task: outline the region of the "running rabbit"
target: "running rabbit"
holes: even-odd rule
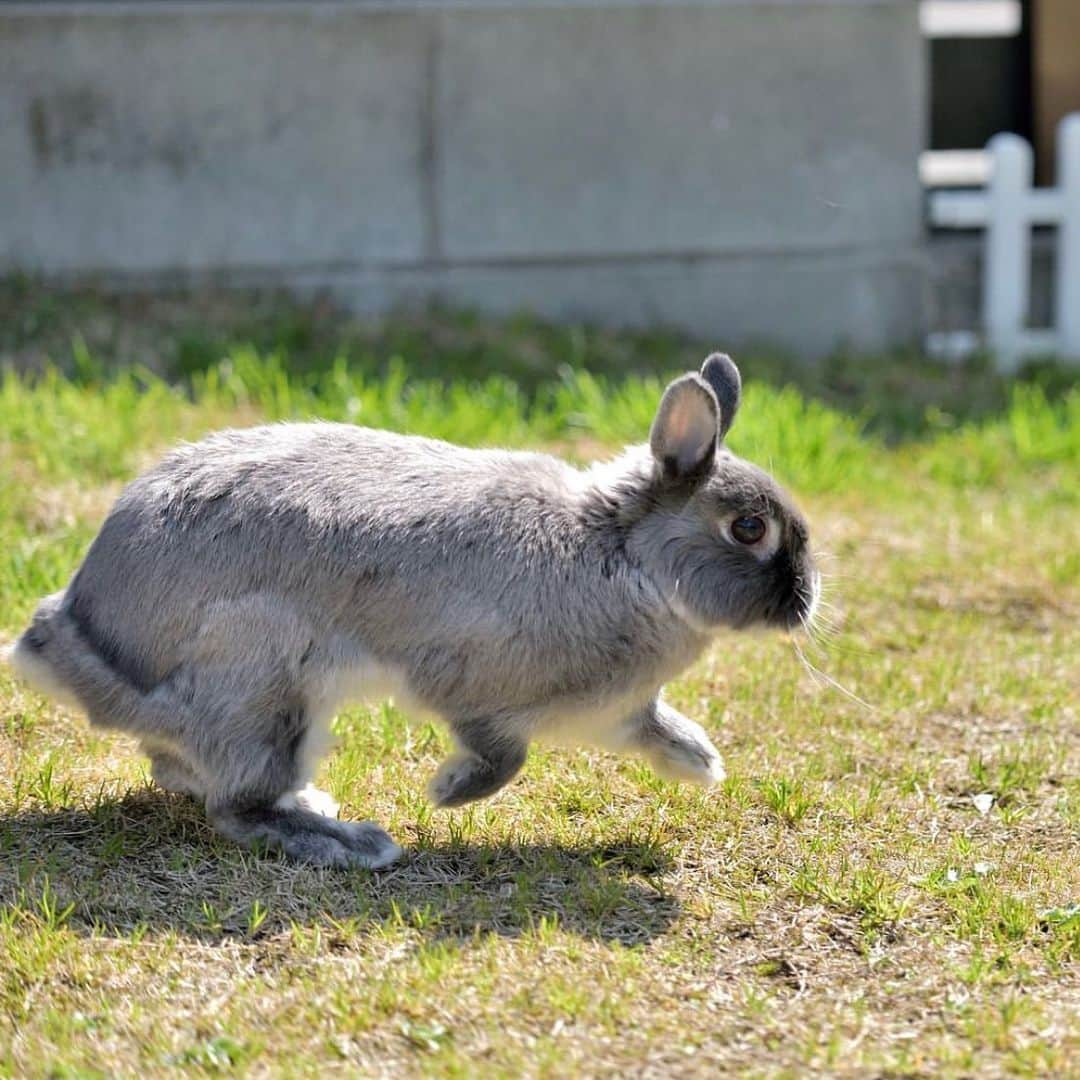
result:
[[[583,471],[545,454],[463,449],[440,441],[330,423],[283,424],[222,432],[176,450],[123,491],[67,589],[45,599],[9,655],[14,668],[31,683],[84,709],[91,722],[138,736],[160,786],[204,800],[214,827],[239,842],[269,844],[296,859],[317,864],[383,867],[402,851],[377,824],[338,821],[335,801],[309,783],[330,743],[330,723],[344,704],[387,697],[444,718],[458,746],[429,785],[435,804],[451,808],[495,793],[519,771],[534,737],[583,742],[645,755],[662,775],[710,784],[723,778],[722,760],[702,728],[661,701],[659,688],[694,661],[718,629],[763,624],[792,628],[811,617],[819,589],[804,519],[770,477],[722,447],[742,396],[739,372],[729,357],[718,354],[666,387],[647,444]]]

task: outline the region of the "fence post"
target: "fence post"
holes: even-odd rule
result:
[[[1021,341],[1029,308],[1031,230],[1025,210],[1025,204],[1033,180],[1033,153],[1028,143],[1016,134],[1002,133],[993,137],[988,145],[992,158],[992,170],[987,201],[988,218],[983,271],[983,321],[987,331],[988,341],[1001,369],[1014,370],[1020,359]]]
[[[1061,352],[1071,359],[1080,359],[1080,113],[1072,113],[1060,122],[1057,134],[1057,185],[1061,193],[1062,209],[1057,238],[1056,281],[1056,321]]]

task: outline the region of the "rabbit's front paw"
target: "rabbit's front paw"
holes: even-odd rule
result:
[[[445,761],[429,785],[429,796],[438,808],[447,808],[458,806],[491,795],[508,783],[519,770],[525,759],[527,748],[521,743],[504,741],[486,746],[483,754],[465,750]]]
[[[650,760],[656,772],[665,778],[696,783],[705,786],[711,786],[724,781],[726,774],[722,759],[718,752],[707,741],[704,745],[693,743],[673,743],[659,747],[650,755]]]
[[[658,774],[669,779],[692,782],[707,786],[721,782],[726,776],[721,757],[702,727],[662,702],[656,702],[643,714],[631,721],[628,744],[645,754]]]

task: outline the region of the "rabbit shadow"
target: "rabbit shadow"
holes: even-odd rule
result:
[[[397,866],[381,872],[321,869],[291,864],[273,853],[247,853],[215,836],[194,802],[147,788],[90,807],[28,808],[0,819],[0,917],[21,915],[56,920],[73,932],[121,937],[170,934],[205,942],[264,938],[313,930],[349,938],[391,927],[406,928],[424,938],[461,940],[484,936],[514,937],[555,927],[583,938],[630,945],[646,943],[671,928],[680,915],[680,904],[662,885],[670,861],[656,844],[627,837],[605,845],[445,842],[405,837],[406,855]]]

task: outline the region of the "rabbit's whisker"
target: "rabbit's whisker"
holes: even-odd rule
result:
[[[831,676],[821,670],[811,663],[795,638],[791,637],[792,646],[797,656],[812,679],[817,683],[819,679],[824,683],[836,690],[852,701],[871,712],[877,712],[876,707],[867,702],[844,686]]]

